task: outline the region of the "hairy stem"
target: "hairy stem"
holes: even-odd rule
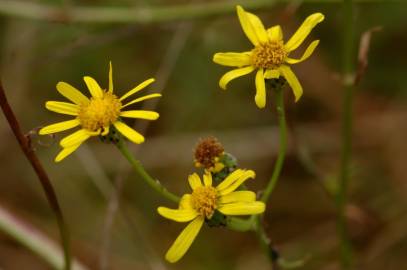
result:
[[[125,158],[127,159],[134,169],[144,181],[148,185],[158,193],[162,196],[169,200],[174,202],[177,203],[179,202],[180,198],[176,195],[167,190],[159,181],[151,177],[144,168],[140,162],[140,161],[136,160],[132,154],[129,150],[125,142],[122,137],[120,137],[119,141],[116,145]]]
[[[11,107],[8,102],[3,88],[0,81],[0,105],[12,131],[18,142],[24,154],[30,163],[36,174],[44,191],[49,204],[56,217],[60,233],[64,253],[65,267],[64,269],[69,270],[71,267],[71,261],[70,248],[69,233],[64,220],[54,189],[46,172],[31,146],[30,139],[22,133],[19,123]]]

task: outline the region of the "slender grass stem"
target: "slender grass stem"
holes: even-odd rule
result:
[[[60,247],[52,240],[32,225],[17,217],[0,205],[0,231],[1,231],[7,234],[20,244],[39,256],[54,269],[64,269],[65,262],[64,261],[64,255]],[[72,270],[88,270],[88,268],[79,261],[72,258]]]
[[[1,83],[0,81],[0,106],[7,120],[12,131],[18,142],[20,147],[34,170],[40,182],[41,186],[44,191],[47,200],[56,218],[58,226],[60,232],[61,240],[64,252],[64,269],[68,270],[71,269],[71,261],[69,233],[64,220],[63,216],[55,191],[47,174],[40,161],[36,155],[31,145],[29,137],[25,136],[22,131],[18,121],[8,101]]]
[[[167,190],[159,181],[151,177],[144,168],[140,162],[140,161],[136,160],[132,154],[129,150],[125,141],[120,137],[119,141],[116,145],[125,158],[127,159],[134,169],[139,175],[143,181],[158,193],[162,196],[169,200],[178,203],[181,199],[176,195]]]
[[[342,269],[350,269],[352,264],[352,248],[347,228],[346,215],[347,194],[350,171],[349,170],[351,156],[352,134],[352,127],[353,123],[352,114],[352,110],[354,86],[352,76],[354,67],[353,60],[354,29],[353,28],[353,5],[352,0],[344,0],[343,7],[344,26],[343,51],[343,66],[344,88],[343,106],[342,127],[342,148],[339,181],[336,199],[337,207],[337,227],[340,240],[340,254]]]
[[[143,8],[133,7],[112,7],[78,6],[68,5],[60,6],[17,0],[0,0],[0,14],[7,16],[16,17],[34,20],[65,23],[133,23],[138,24],[161,23],[172,21],[201,19],[235,12],[235,6],[239,4],[250,10],[273,7],[278,3],[288,3],[292,1],[288,0],[252,0],[230,1],[218,1],[199,3],[188,5],[183,4]],[[359,3],[401,2],[403,0],[355,0]],[[307,3],[339,3],[343,0],[306,0]]]

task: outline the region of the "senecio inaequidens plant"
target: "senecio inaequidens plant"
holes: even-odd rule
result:
[[[283,33],[279,25],[266,29],[258,17],[237,5],[237,14],[243,31],[254,46],[250,51],[238,53],[231,52],[217,53],[213,56],[213,61],[218,64],[237,68],[224,74],[218,83],[223,90],[231,80],[257,70],[255,77],[256,94],[255,103],[260,108],[266,107],[266,81],[270,84],[277,94],[276,106],[279,111],[280,141],[279,155],[272,176],[260,198],[253,192],[248,190],[244,183],[255,176],[255,171],[238,168],[236,158],[227,152],[216,138],[211,137],[200,140],[194,151],[194,167],[204,168],[202,180],[196,173],[189,175],[188,180],[192,192],[179,197],[169,191],[148,174],[127,148],[122,136],[137,144],[144,142],[144,137],[124,122],[124,118],[134,118],[148,120],[156,120],[159,116],[158,112],[139,110],[123,110],[132,105],[148,99],[160,97],[158,93],[148,94],[127,102],[125,100],[154,82],[154,78],[146,80],[120,97],[113,93],[112,66],[110,62],[108,89],[104,89],[91,77],[85,76],[84,80],[91,95],[90,99],[72,86],[64,82],[59,82],[56,87],[59,93],[73,103],[50,101],[46,102],[46,108],[54,112],[74,116],[74,119],[49,125],[40,129],[39,133],[42,135],[60,132],[80,126],[80,129],[60,141],[61,151],[54,160],[59,162],[76,150],[84,141],[93,136],[108,137],[128,160],[146,183],[164,197],[178,204],[178,208],[157,207],[158,213],[165,218],[180,222],[189,222],[167,252],[165,258],[172,264],[184,256],[205,222],[211,227],[224,226],[241,231],[254,230],[258,235],[263,247],[272,248],[262,226],[261,217],[265,210],[267,201],[279,177],[284,158],[286,129],[283,99],[281,90],[286,81],[292,89],[297,102],[301,98],[303,89],[296,76],[289,66],[303,61],[311,55],[319,43],[319,40],[313,41],[299,59],[290,58],[289,54],[300,46],[315,26],[324,20],[324,15],[320,13],[311,14],[288,41],[284,42]],[[232,216],[249,215],[250,219],[239,219]]]

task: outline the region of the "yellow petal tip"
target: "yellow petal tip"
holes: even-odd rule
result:
[[[162,212],[164,208],[164,207],[161,206],[157,208],[157,212],[162,216]]]
[[[143,138],[138,140],[134,143],[139,144],[144,143],[145,139]]]
[[[57,89],[58,88],[63,84],[66,82],[59,81],[56,85]]]
[[[251,175],[249,177],[254,179],[256,177],[256,173],[252,170],[248,170],[247,172]]]
[[[219,83],[219,87],[223,90],[226,90],[226,85],[222,84]]]
[[[64,159],[62,157],[61,159],[58,155],[54,160],[55,163],[58,163]]]
[[[258,108],[262,109],[265,108],[266,105],[265,98],[261,96],[257,96],[256,94],[255,98],[255,102]]]
[[[39,130],[38,133],[40,135],[45,135],[48,133],[44,132],[44,128],[43,128]]]
[[[165,258],[168,262],[173,263],[177,262],[180,258],[176,258],[171,256],[166,255]]]

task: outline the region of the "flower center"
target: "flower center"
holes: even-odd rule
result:
[[[283,41],[271,41],[269,42],[257,45],[252,51],[252,65],[257,68],[261,68],[270,69],[275,68],[281,65],[284,61],[288,53],[284,50]]]
[[[215,188],[211,186],[203,186],[195,189],[192,194],[192,205],[195,210],[203,216],[204,216],[209,219],[211,218],[215,211],[217,198],[217,193]]]
[[[92,97],[89,103],[81,104],[79,109],[78,118],[83,128],[91,131],[95,131],[109,126],[116,121],[120,114],[121,103],[117,96],[109,92],[104,92],[102,97]]]

